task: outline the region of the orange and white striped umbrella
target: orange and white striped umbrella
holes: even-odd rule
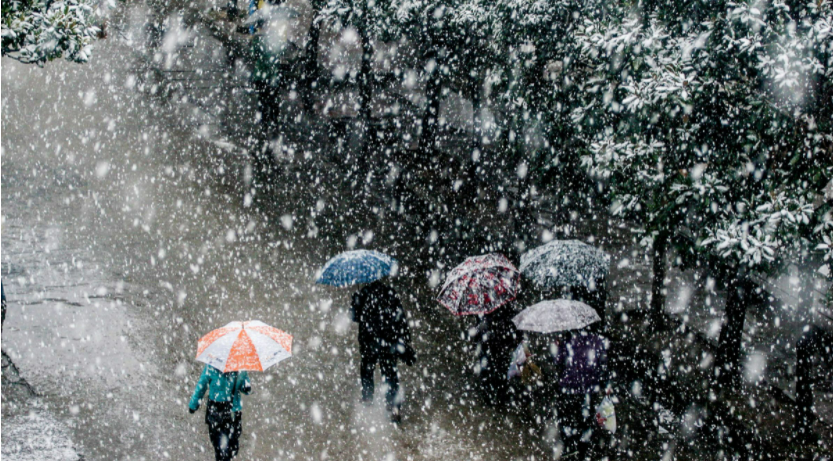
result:
[[[212,366],[223,372],[240,371],[262,371],[275,364],[291,357],[291,347],[293,336],[285,332],[269,326],[262,322],[256,320],[245,322],[232,322],[203,336],[198,342],[198,348],[196,359]]]

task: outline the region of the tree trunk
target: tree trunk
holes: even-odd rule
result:
[[[237,0],[228,0],[226,8],[227,10],[227,18],[231,21],[236,20],[240,15],[240,13],[237,4]]]
[[[830,350],[833,346],[833,333],[828,333],[815,326],[811,326],[809,330],[804,333],[796,346],[796,354],[797,358],[795,371],[796,383],[795,432],[799,438],[806,442],[812,439],[812,426],[816,419],[814,408],[814,400],[813,391],[817,377],[813,371],[823,367],[823,362],[833,363],[833,355]]]
[[[367,0],[361,2],[362,8],[362,14],[358,23],[358,30],[362,52],[358,83],[359,95],[359,119],[361,126],[361,146],[358,161],[358,178],[362,180],[367,170],[371,131],[371,113],[372,85],[372,65],[371,60],[373,55],[373,51],[368,29],[368,24],[370,12],[367,4]]]
[[[442,90],[442,50],[435,29],[437,25],[435,16],[436,6],[427,11],[424,21],[423,40],[427,51],[425,58],[426,64],[434,60],[434,66],[427,74],[426,89],[425,91],[427,102],[420,124],[421,133],[418,145],[418,153],[423,156],[433,155],[435,149],[437,128],[440,109]]]
[[[426,91],[427,105],[422,117],[421,124],[421,135],[418,146],[418,152],[423,155],[431,155],[434,151],[439,112],[440,108],[442,86],[439,53],[432,52],[432,56],[435,62],[434,68],[428,75],[428,79],[426,85]]]
[[[526,125],[525,118],[519,108],[511,117],[510,131],[515,134],[510,134],[507,139],[507,149],[510,153],[507,157],[508,162],[506,175],[511,175],[509,180],[516,180],[517,188],[517,194],[510,203],[513,208],[510,211],[513,221],[513,233],[514,241],[507,242],[512,246],[519,259],[521,254],[527,250],[526,246],[531,228],[534,223],[534,217],[530,207],[531,197],[529,193],[532,182],[531,177],[534,166],[531,162],[532,158],[528,154],[524,136]],[[521,176],[518,170],[522,163],[526,163],[526,172]],[[517,247],[516,242],[523,242],[523,250]]]
[[[661,232],[654,238],[652,249],[653,276],[652,285],[652,296],[650,306],[650,313],[651,329],[656,330],[664,327],[664,312],[666,300],[665,288],[666,266],[666,260],[668,241],[668,234],[665,232]]]
[[[732,391],[739,383],[742,335],[749,295],[748,291],[749,285],[744,276],[736,273],[732,275],[727,287],[727,298],[723,325],[720,333],[714,369],[714,379],[719,388],[727,388]]]
[[[308,115],[311,115],[314,105],[314,93],[318,80],[319,75],[318,56],[320,32],[320,22],[315,22],[324,2],[321,0],[313,0],[311,5],[313,10],[313,15],[308,34],[308,38],[305,49],[303,76],[301,82],[301,94],[303,106]]]
[[[478,164],[484,164],[484,154],[482,140],[482,122],[481,115],[482,105],[481,80],[478,76],[470,76],[469,83],[470,97],[472,102],[473,112],[473,135],[471,151],[466,163],[467,167],[463,193],[465,199],[469,201],[473,204],[478,197],[478,176],[477,172]],[[473,157],[476,151],[479,159],[475,161]]]
[[[803,335],[796,348],[797,361],[796,362],[796,393],[795,432],[801,436],[806,437],[809,433],[815,418],[813,407],[813,400],[812,381],[810,373],[812,354],[812,338],[807,334],[812,332],[812,330]]]
[[[473,116],[472,120],[473,124],[473,148],[479,151],[482,156],[483,144],[482,121],[482,82],[478,75],[476,76],[470,76],[469,83],[470,87],[473,112]]]

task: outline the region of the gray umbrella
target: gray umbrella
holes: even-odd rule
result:
[[[526,309],[513,318],[513,322],[519,330],[543,333],[550,333],[583,328],[593,323],[602,320],[593,308],[583,302],[572,300],[560,299],[558,300],[549,300],[540,302]]]
[[[523,275],[538,285],[545,288],[553,288],[559,286],[584,286],[589,287],[598,280],[606,276],[609,271],[610,256],[597,248],[576,240],[555,240],[524,253],[521,258],[520,270]]]

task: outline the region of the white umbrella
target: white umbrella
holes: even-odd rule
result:
[[[590,306],[580,301],[563,299],[549,300],[540,302],[526,309],[513,318],[513,322],[519,330],[543,333],[550,333],[583,328],[593,323],[601,320],[596,311]]]

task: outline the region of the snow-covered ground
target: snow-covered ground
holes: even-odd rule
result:
[[[76,461],[80,458],[73,445],[66,427],[55,419],[49,412],[33,410],[26,414],[4,419],[2,458],[11,461]]]

